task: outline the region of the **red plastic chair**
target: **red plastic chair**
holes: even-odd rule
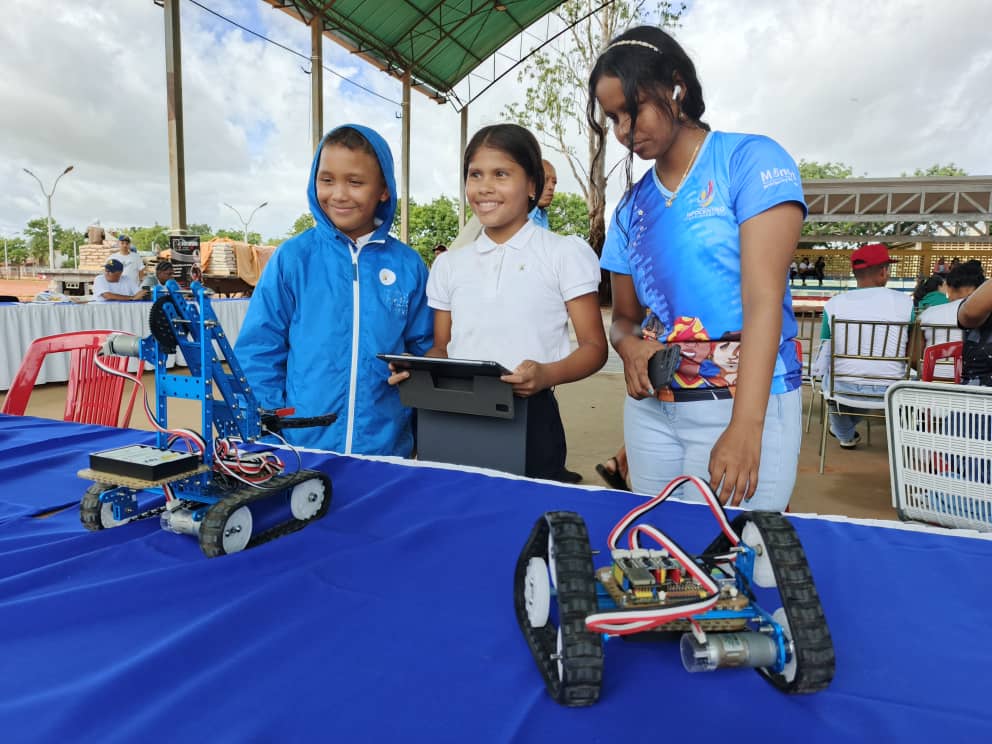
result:
[[[94,358],[105,340],[114,331],[99,330],[74,332],[38,338],[31,343],[13,380],[0,413],[23,416],[45,357],[51,353],[69,352],[71,356],[64,420],[122,428],[129,425],[138,389],[138,385],[133,385],[125,410],[120,412],[126,380],[107,373],[95,366]],[[120,371],[127,371],[129,358],[116,356],[104,356],[101,361],[107,366]],[[143,371],[144,363],[139,359],[137,375]]]
[[[954,383],[960,383],[962,375],[962,359],[963,341],[954,341],[945,343],[933,345],[926,348],[923,353],[920,377],[922,381],[934,381],[935,366],[938,361],[952,360],[954,364]]]

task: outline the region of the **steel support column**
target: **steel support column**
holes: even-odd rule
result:
[[[323,136],[323,66],[322,62],[323,24],[322,18],[316,13],[311,20],[311,117],[312,149],[315,154]]]
[[[401,227],[401,240],[405,243],[409,243],[410,175],[410,158],[411,76],[408,70],[403,77],[402,110],[402,123],[401,168],[402,172]]]
[[[468,116],[468,103],[462,109],[460,113],[460,147],[458,155],[458,162],[457,166],[459,189],[459,229],[465,226],[466,219],[466,208],[465,185],[463,177],[464,169],[464,164],[461,162],[467,146]]]
[[[182,90],[180,15],[179,0],[163,0],[165,35],[167,106],[170,185],[171,229],[178,232],[186,231],[186,206]]]

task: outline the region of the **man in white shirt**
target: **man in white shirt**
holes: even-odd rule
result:
[[[890,258],[887,246],[876,243],[863,246],[852,252],[851,262],[858,289],[833,296],[824,306],[822,338],[837,346],[844,353],[890,357],[904,355],[909,338],[908,332],[864,333],[859,340],[843,338],[831,339],[831,319],[890,322],[894,324],[910,324],[913,310],[912,298],[909,294],[890,289],[885,286],[890,276],[890,264],[897,261]],[[871,380],[872,375],[898,377],[906,372],[904,363],[895,361],[852,359],[835,359],[834,393],[863,393],[882,396],[892,383],[880,380]],[[830,413],[830,432],[838,439],[841,448],[852,449],[856,447],[860,437],[855,427],[862,417],[856,415]],[[857,411],[856,407],[844,407],[845,411]],[[829,380],[824,380],[824,388],[829,390]]]
[[[119,252],[110,257],[117,260],[123,265],[124,275],[132,280],[136,286],[140,286],[142,280],[145,274],[143,260],[137,252],[131,250],[131,240],[129,236],[125,234],[118,235],[118,244]]]
[[[123,264],[115,258],[111,258],[105,264],[103,274],[96,276],[93,285],[94,302],[142,300],[147,296],[147,290],[138,287],[137,283],[123,274],[124,268]]]

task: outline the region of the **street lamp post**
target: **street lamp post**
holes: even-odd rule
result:
[[[223,204],[233,211],[234,211],[243,225],[244,235],[244,241],[246,245],[249,243],[248,238],[248,227],[256,212],[263,207],[267,206],[267,202],[263,202],[254,209],[250,214],[247,221],[243,218],[240,212],[231,205],[227,203]]]
[[[53,232],[52,229],[52,199],[60,179],[74,169],[74,165],[69,165],[56,179],[52,187],[51,192],[46,192],[41,180],[33,172],[26,168],[22,169],[37,181],[41,190],[47,201],[47,226],[49,249],[49,267],[55,269]]]

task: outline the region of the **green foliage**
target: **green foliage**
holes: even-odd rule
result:
[[[9,264],[13,266],[23,265],[27,260],[30,254],[26,240],[22,237],[7,237],[2,239],[6,247],[6,259]],[[47,232],[46,234],[46,242],[47,240]]]
[[[185,232],[186,235],[199,235],[203,240],[207,239],[213,234],[213,230],[209,225],[202,223],[195,223],[193,224],[189,224]]]
[[[957,166],[953,162],[946,165],[935,164],[926,169],[916,168],[912,175],[915,177],[924,177],[939,176],[948,177],[967,176],[968,174],[965,170]],[[907,173],[902,173],[901,176],[906,177]]]
[[[213,233],[213,239],[223,238],[234,241],[244,241],[244,230],[237,230],[238,229],[220,229]],[[252,245],[262,245],[262,238],[260,233],[252,231],[248,231],[248,243]]]
[[[155,223],[152,227],[132,227],[126,232],[132,239],[132,247],[139,251],[150,251],[156,253],[168,249],[169,245],[168,238],[168,228]]]
[[[49,251],[47,219],[43,217],[29,220],[23,232],[27,245],[28,254],[39,265],[49,265]],[[54,245],[58,246],[62,238],[63,229],[56,221],[52,219],[52,232]]]
[[[292,237],[301,233],[315,226],[316,224],[314,217],[310,212],[305,212],[298,217],[294,222],[288,237]]]
[[[590,224],[588,231],[583,231],[598,252],[605,236],[605,163],[602,157],[595,158],[596,138],[586,121],[588,74],[598,56],[612,38],[625,29],[643,23],[666,27],[676,26],[685,8],[685,3],[662,0],[617,0],[602,8],[602,0],[566,0],[554,13],[571,28],[562,38],[562,43],[547,47],[532,55],[518,76],[518,81],[527,84],[524,103],[506,105],[502,116],[534,131],[543,146],[564,156],[587,204]],[[585,147],[575,148],[576,135],[585,142]],[[599,125],[605,127],[605,116],[598,110]]]
[[[61,254],[64,258],[62,265],[67,268],[77,268],[76,253],[78,247],[86,242],[86,235],[80,231],[73,228],[65,228],[60,233],[59,238],[55,245],[56,252]]]
[[[457,203],[449,197],[441,196],[428,203],[419,204],[414,200],[410,199],[409,243],[421,256],[428,265],[432,264],[434,245],[441,243],[447,246],[458,235],[458,216]]]
[[[841,179],[853,177],[853,168],[843,163],[838,162],[836,163],[832,162],[820,163],[813,161],[800,160],[799,165],[801,180],[829,179]]]
[[[563,235],[578,235],[586,241],[589,237],[589,211],[586,202],[581,195],[561,192],[557,192],[548,208],[549,227],[551,231]]]

